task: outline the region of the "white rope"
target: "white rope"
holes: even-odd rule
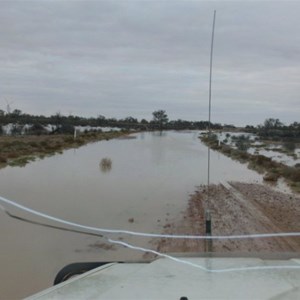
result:
[[[206,236],[174,235],[152,234],[120,230],[103,229],[94,227],[86,226],[56,218],[26,207],[0,196],[0,202],[10,205],[37,216],[62,224],[85,230],[104,233],[114,233],[148,237],[180,238],[193,239],[204,239],[208,237]],[[132,245],[128,243],[107,238],[106,238],[108,242],[134,250],[151,253],[160,257],[164,257],[179,263],[197,268],[207,272],[218,273],[242,271],[268,270],[283,269],[294,269],[299,270],[300,266],[291,265],[275,266],[265,266],[243,267],[238,268],[216,269],[209,269],[201,265],[193,263],[189,261],[177,258],[173,256],[150,249],[145,248]],[[299,232],[294,233],[289,233],[257,234],[248,235],[230,236],[213,236],[210,238],[219,239],[243,238],[256,237],[263,237],[286,236],[300,236]],[[10,213],[9,213],[5,207],[0,204],[0,209],[12,217],[17,217]],[[40,224],[40,225],[67,230],[64,228],[60,228],[57,226],[53,226],[45,224]],[[26,219],[19,217],[16,218],[27,221]],[[89,234],[89,232],[77,232],[82,233]],[[38,224],[38,222],[30,221],[30,222]]]
[[[189,261],[182,259],[163,253],[154,250],[141,247],[135,246],[131,244],[120,241],[113,240],[111,239],[107,239],[110,243],[118,245],[123,246],[130,249],[144,252],[148,252],[156,255],[162,257],[172,260],[178,263],[194,267],[202,270],[207,272],[216,273],[236,272],[239,271],[253,271],[260,270],[258,271],[266,270],[285,269],[289,269],[300,270],[300,265],[296,266],[297,265],[282,265],[264,266],[242,267],[237,268],[215,269],[209,269],[201,265],[193,263]]]
[[[99,233],[118,234],[124,234],[134,236],[146,237],[159,238],[184,239],[204,240],[205,239],[219,240],[230,239],[239,239],[260,238],[283,237],[300,237],[300,232],[273,233],[254,234],[234,235],[204,236],[206,235],[184,235],[162,234],[149,233],[130,231],[126,230],[112,229],[106,229],[83,225],[58,218],[45,214],[29,208],[0,196],[0,202],[7,204],[34,215],[52,221],[65,225],[70,226],[74,228],[86,230]],[[0,207],[4,212],[7,210],[0,206]]]

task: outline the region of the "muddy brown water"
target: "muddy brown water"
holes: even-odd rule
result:
[[[157,132],[132,134],[134,138],[103,141],[87,145],[75,150],[66,150],[62,154],[35,161],[24,167],[7,167],[0,171],[0,192],[2,196],[34,209],[53,216],[77,223],[104,228],[124,229],[147,232],[162,232],[165,224],[179,217],[181,212],[186,208],[190,193],[194,192],[196,186],[207,183],[207,148],[198,139],[199,131],[176,132],[170,131],[161,134]],[[108,245],[104,239],[41,227],[12,219],[1,212],[0,224],[1,228],[0,279],[1,298],[6,299],[25,297],[52,285],[55,276],[62,267],[73,262],[96,261],[118,261],[142,259],[143,253],[114,246]],[[262,181],[261,176],[239,163],[216,152],[211,151],[211,182],[216,183],[228,180],[258,183]],[[146,238],[137,238],[118,235],[111,237],[138,245],[151,247]],[[104,171],[99,164],[103,158],[111,159],[111,167]],[[31,218],[28,214],[13,210],[17,214]]]

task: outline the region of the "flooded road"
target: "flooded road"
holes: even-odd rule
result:
[[[207,148],[199,141],[199,131],[181,132],[169,132],[161,134],[157,132],[132,134],[129,139],[120,139],[89,144],[78,149],[65,150],[62,154],[35,161],[24,167],[10,167],[0,170],[0,195],[31,208],[56,217],[86,225],[104,228],[121,229],[149,232],[162,232],[164,224],[177,218],[186,207],[190,193],[194,192],[196,186],[207,183]],[[1,265],[0,282],[1,298],[17,298],[24,297],[52,285],[55,276],[62,267],[72,262],[141,259],[143,253],[107,245],[103,239],[45,228],[11,219],[2,212],[0,221],[1,229],[1,252],[0,257]],[[219,183],[227,180],[254,183],[262,183],[262,177],[245,166],[226,157],[219,153],[211,151],[211,183]],[[124,237],[124,241],[147,247],[147,239]],[[104,170],[100,163],[105,157],[111,161],[111,167]]]

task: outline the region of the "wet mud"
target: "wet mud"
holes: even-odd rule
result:
[[[205,208],[209,208],[211,212],[212,222],[212,235],[237,235],[267,233],[300,232],[300,197],[295,195],[282,193],[274,190],[267,186],[258,184],[251,184],[236,182],[230,182],[217,185],[211,185],[209,191],[209,197],[207,197],[207,192],[206,187],[200,186],[190,197],[187,208],[179,218],[173,222],[167,223],[164,227],[164,233],[168,234],[201,235],[205,235],[205,221],[204,214]],[[251,238],[239,240],[234,239],[222,240],[214,240],[212,246],[212,251],[220,253],[225,252],[252,253],[287,253],[300,251],[300,237],[274,237],[270,238]],[[205,246],[204,241],[183,239],[161,239],[152,241],[158,251],[169,253],[186,253],[191,252],[200,253],[205,251]]]

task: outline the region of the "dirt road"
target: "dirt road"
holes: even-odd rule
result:
[[[208,201],[206,188],[202,186],[190,197],[187,209],[179,220],[165,225],[164,232],[172,234],[204,234],[204,208],[209,207],[212,214],[212,231],[213,235],[224,235],[283,232],[293,232],[300,231],[300,197],[279,192],[273,190],[269,187],[257,184],[250,184],[235,182],[230,182],[217,185],[211,185],[209,192],[210,196]],[[300,237],[281,238],[268,238],[237,240],[213,240],[213,252],[250,252],[267,253],[300,252]],[[164,252],[204,252],[204,242],[192,240],[178,240],[162,239],[151,242],[156,246],[157,250]]]

